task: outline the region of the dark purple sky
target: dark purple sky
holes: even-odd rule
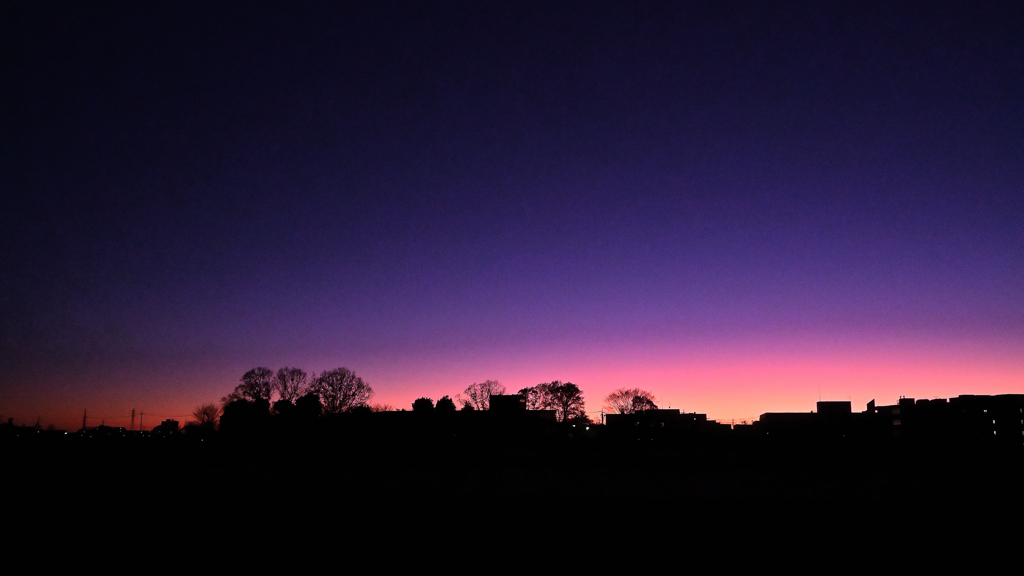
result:
[[[497,378],[513,389],[555,379],[575,381],[585,391],[588,412],[600,410],[600,398],[617,386],[645,386],[666,404],[723,418],[755,417],[768,409],[810,410],[820,385],[835,398],[892,402],[898,397],[1024,391],[1024,4],[1007,3],[714,3],[301,3],[6,3],[2,10],[3,251],[0,416],[70,425],[85,408],[119,423],[133,408],[184,419],[193,406],[224,396],[250,367],[296,365],[313,372],[347,365],[374,386],[377,400],[405,408],[418,396],[454,395],[474,381]]]

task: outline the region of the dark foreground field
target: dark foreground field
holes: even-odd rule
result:
[[[943,517],[967,511],[998,511],[1021,506],[1024,454],[1012,451],[805,446],[649,446],[618,443],[555,442],[539,446],[453,442],[426,446],[395,443],[236,441],[215,437],[200,441],[180,437],[23,442],[7,441],[4,447],[5,481],[9,510],[19,518],[87,519],[89,526],[104,526],[134,520],[139,526],[231,523],[246,519],[342,517],[363,522],[430,521],[441,527],[468,513],[500,523],[510,520],[567,525],[596,525],[616,519],[650,520],[682,514],[692,519],[729,517],[767,523],[790,521],[785,510],[815,515],[818,522],[835,523],[847,518],[873,518],[875,523],[904,522],[925,516]]]

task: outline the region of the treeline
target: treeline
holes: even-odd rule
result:
[[[212,431],[217,428],[248,427],[273,415],[292,421],[306,421],[325,415],[348,413],[368,413],[394,410],[393,406],[369,403],[374,393],[372,387],[350,369],[342,367],[310,375],[300,368],[286,366],[275,371],[265,367],[256,367],[245,373],[232,391],[221,398],[220,406],[210,403],[197,407],[193,413],[195,420],[186,425],[186,430]],[[555,380],[520,389],[517,393],[528,410],[551,410],[557,422],[590,423],[582,390],[574,383]],[[470,385],[453,399],[446,394],[435,403],[432,398],[420,397],[412,402],[412,411],[421,413],[490,410],[491,397],[507,395],[506,388],[495,379]],[[628,414],[657,408],[652,393],[637,388],[622,388],[604,398],[606,412]]]
[[[277,399],[272,406],[275,412],[284,411],[304,397],[317,396],[325,414],[340,413],[359,408],[369,408],[368,402],[373,394],[373,389],[352,371],[344,367],[309,375],[300,368],[286,367],[280,368],[276,373],[266,367],[257,367],[245,373],[233,391],[220,400],[225,407],[233,402],[244,401],[265,403],[269,406],[275,395]]]
[[[232,391],[221,399],[221,407],[209,404],[198,407],[193,414],[197,420],[190,424],[209,431],[217,427],[218,419],[221,429],[249,429],[262,427],[269,423],[269,417],[276,416],[290,424],[313,421],[323,415],[362,411],[368,412],[391,407],[370,406],[369,401],[373,394],[373,389],[350,369],[342,367],[318,373],[308,374],[300,368],[282,367],[275,372],[265,367],[257,367],[245,373]]]

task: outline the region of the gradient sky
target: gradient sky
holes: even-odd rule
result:
[[[417,396],[457,395],[470,383],[496,378],[512,390],[554,379],[578,383],[593,417],[613,388],[638,386],[654,392],[661,405],[741,421],[769,411],[810,411],[818,398],[892,404],[900,396],[1024,393],[1024,3],[773,2],[480,2],[232,3],[206,2],[42,3],[23,1],[0,7],[2,241],[0,287],[0,418],[77,429],[86,408],[91,422],[128,426],[131,409],[146,413],[145,428],[168,416],[185,421],[195,406],[223,397],[251,367],[351,368],[375,389],[374,401],[408,408]]]

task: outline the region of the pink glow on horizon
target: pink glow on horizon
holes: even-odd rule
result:
[[[601,345],[585,347],[566,344],[514,354],[507,351],[474,351],[458,356],[368,356],[313,363],[313,358],[274,358],[253,364],[271,367],[299,366],[310,373],[340,366],[352,368],[376,390],[371,402],[389,404],[398,409],[409,409],[414,399],[424,396],[437,400],[445,394],[454,398],[470,383],[497,378],[511,394],[526,386],[556,379],[575,382],[583,390],[589,415],[597,421],[604,396],[620,387],[640,387],[654,393],[660,406],[707,414],[710,419],[744,421],[772,411],[805,412],[813,410],[819,397],[825,400],[851,400],[855,411],[861,411],[871,398],[881,405],[895,403],[901,395],[918,398],[948,398],[963,394],[1000,394],[1024,392],[1024,359],[1013,345],[929,342],[892,338],[857,344],[788,341],[675,345],[668,343],[646,346]],[[195,406],[216,401],[232,390],[249,363],[212,370],[197,365],[168,372],[153,368],[121,373],[92,372],[72,378],[56,375],[50,385],[10,396],[3,417],[14,417],[17,424],[33,424],[38,414],[44,427],[51,423],[61,429],[78,430],[83,408],[89,410],[89,425],[129,426],[132,407],[147,430],[167,417],[187,423]]]
[[[715,420],[750,420],[770,411],[811,412],[820,396],[824,400],[852,400],[855,411],[861,411],[871,398],[881,405],[895,403],[901,395],[919,398],[947,398],[965,394],[993,394],[1018,393],[1024,390],[1024,360],[1009,347],[968,346],[957,343],[938,343],[897,346],[883,340],[858,346],[801,346],[778,343],[766,351],[764,346],[751,346],[728,353],[703,354],[692,350],[674,354],[661,350],[646,350],[634,355],[621,350],[562,353],[555,351],[521,362],[476,360],[464,366],[451,365],[417,387],[406,384],[404,374],[387,374],[393,384],[379,387],[379,398],[401,408],[420,395],[436,399],[447,393],[453,397],[471,382],[496,378],[512,393],[523,387],[554,379],[573,381],[584,390],[589,414],[596,418],[604,396],[616,388],[637,386],[654,392],[661,406],[704,413]]]

